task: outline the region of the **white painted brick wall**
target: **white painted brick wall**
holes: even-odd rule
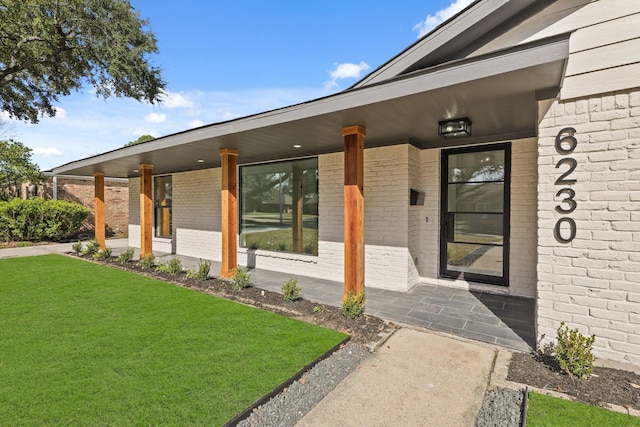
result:
[[[537,333],[548,341],[555,340],[557,327],[562,320],[572,328],[577,327],[585,334],[597,334],[593,350],[598,357],[639,364],[640,360],[640,251],[640,134],[640,92],[636,90],[561,103],[556,100],[544,116],[539,129],[538,160],[538,284]],[[554,167],[562,157],[574,157],[578,163],[576,170],[570,177],[579,180],[571,187],[576,193],[577,208],[573,213],[565,215],[556,212],[555,207],[559,202],[555,195],[562,186],[554,185],[555,180],[561,173]],[[573,154],[560,155],[554,148],[556,134],[565,126],[574,126],[578,145]],[[556,221],[563,216],[569,216],[575,220],[577,228],[576,238],[568,244],[559,243],[552,234]],[[563,298],[562,305],[554,304],[548,309],[548,303],[559,297]]]
[[[511,194],[511,211],[510,226],[511,230],[509,263],[509,294],[535,299],[536,294],[536,269],[537,255],[536,251],[537,193],[537,138],[517,140],[512,142]]]
[[[140,194],[140,178],[129,178],[129,216],[128,239],[128,246],[136,248],[140,248]]]

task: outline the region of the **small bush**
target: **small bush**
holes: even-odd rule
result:
[[[122,252],[117,258],[117,262],[124,264],[129,262],[133,260],[134,252],[135,252],[133,248],[128,248],[128,249]]]
[[[194,271],[187,272],[187,277],[196,279],[202,281],[208,280],[211,265],[211,261],[205,260],[200,259],[198,265],[198,269]]]
[[[84,255],[92,256],[92,257],[98,253],[100,249],[100,246],[97,240],[93,239],[93,240],[88,241],[82,253]]]
[[[594,367],[594,356],[592,350],[592,346],[595,340],[595,335],[588,337],[581,334],[577,329],[570,330],[562,321],[557,331],[557,343],[554,349],[555,355],[562,370],[568,374],[581,378],[585,377],[591,373]]]
[[[144,269],[151,269],[155,267],[155,258],[154,254],[150,253],[151,254],[147,254],[140,258],[138,265]]]
[[[240,268],[237,268],[234,273],[232,278],[231,285],[234,290],[241,290],[249,287],[250,283],[250,274],[246,271]]]
[[[75,255],[79,256],[82,252],[83,246],[82,242],[78,241],[72,245],[72,249],[75,254]]]
[[[296,278],[290,278],[285,281],[281,289],[285,302],[292,302],[300,299],[301,288],[298,284]]]
[[[351,291],[348,294],[346,299],[342,302],[341,309],[342,314],[349,319],[355,319],[361,315],[364,311],[365,291],[363,290],[356,298]]]
[[[176,275],[181,274],[183,270],[180,258],[173,258],[158,265],[156,271],[168,273],[172,275]]]
[[[100,250],[93,255],[94,260],[95,259],[106,260],[110,260],[110,259],[112,255],[112,249],[108,247],[104,247],[106,248],[102,250]]]
[[[327,308],[323,305],[317,305],[313,307],[313,311],[314,313],[318,313],[322,312],[327,311]]]

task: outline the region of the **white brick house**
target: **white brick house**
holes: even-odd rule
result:
[[[56,167],[54,174],[101,175],[130,178],[130,195],[130,244],[147,253],[150,249],[222,261],[224,277],[237,264],[345,282],[345,292],[369,287],[407,291],[419,283],[459,287],[536,299],[536,334],[553,338],[560,321],[597,335],[596,356],[640,364],[640,2],[636,0],[478,0],[347,90],[331,96],[282,109],[194,129]],[[443,139],[448,120],[471,123],[470,132]]]

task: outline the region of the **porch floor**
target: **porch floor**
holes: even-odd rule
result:
[[[521,351],[529,351],[535,347],[534,319],[535,305],[533,300],[509,296],[490,294],[460,289],[429,285],[418,285],[408,292],[393,291],[373,288],[366,288],[367,300],[364,313],[401,324],[416,326]],[[315,278],[295,275],[302,290],[303,298],[326,305],[340,306],[344,283]],[[248,270],[251,275],[251,284],[256,287],[280,293],[284,281],[293,276],[288,274],[254,268]],[[184,267],[190,269],[197,267],[198,259],[189,257],[160,253],[155,253],[159,260],[176,257],[180,258]],[[211,274],[216,276],[220,269],[220,263],[213,261],[211,267]]]

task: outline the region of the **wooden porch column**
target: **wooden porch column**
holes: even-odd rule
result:
[[[153,219],[153,205],[152,182],[152,173],[153,165],[143,164],[139,164],[140,180],[140,236],[141,240],[140,253],[140,258],[152,253]]]
[[[301,167],[295,166],[293,167],[292,188],[292,218],[293,252],[302,253],[303,251],[303,204],[304,200],[303,193],[303,171]]]
[[[238,151],[231,149],[224,148],[220,150],[222,171],[221,207],[222,231],[222,263],[220,273],[220,277],[225,278],[231,278],[237,268],[237,181],[236,177],[237,161]]]
[[[95,239],[99,244],[101,249],[105,249],[106,245],[105,240],[105,236],[106,232],[105,227],[105,208],[104,185],[104,173],[94,173],[94,219]]]
[[[343,302],[351,291],[357,297],[364,289],[364,207],[363,184],[363,165],[365,128],[360,126],[350,126],[342,129],[344,141],[344,261],[344,285]]]

